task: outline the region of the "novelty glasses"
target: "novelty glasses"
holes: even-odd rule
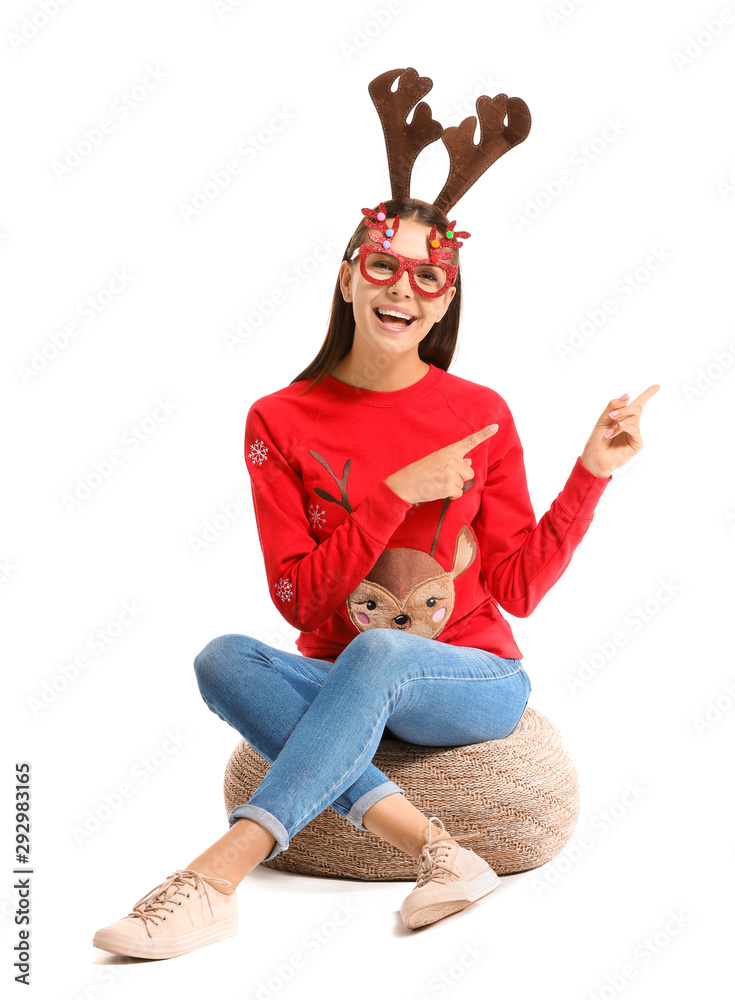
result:
[[[429,259],[416,259],[402,256],[391,249],[376,250],[370,243],[363,243],[349,256],[349,263],[353,262],[358,254],[360,258],[360,271],[364,278],[374,284],[381,285],[389,285],[399,280],[404,271],[408,271],[410,284],[416,293],[426,297],[439,297],[455,282],[457,271],[456,265],[434,263]]]

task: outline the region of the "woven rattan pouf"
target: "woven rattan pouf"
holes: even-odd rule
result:
[[[558,729],[541,713],[528,706],[514,731],[506,738],[458,747],[419,746],[395,739],[386,730],[372,762],[405,791],[408,798],[424,815],[441,817],[450,836],[472,831],[477,834],[460,842],[485,859],[501,876],[537,868],[554,858],[571,839],[579,813],[578,771],[564,749]],[[263,865],[299,874],[377,881],[416,880],[416,860],[371,833],[359,830],[329,806],[293,837],[288,848]],[[243,738],[232,753],[225,771],[224,790],[227,816],[239,804],[247,802],[271,766]]]

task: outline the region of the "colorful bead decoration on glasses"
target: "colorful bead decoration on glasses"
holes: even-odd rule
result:
[[[372,209],[363,207],[364,223],[370,230],[369,235],[371,242],[380,245],[380,250],[367,243],[362,244],[348,257],[351,263],[359,253],[361,272],[364,278],[374,284],[383,285],[394,284],[407,269],[412,289],[424,297],[439,297],[456,281],[457,267],[446,262],[454,256],[451,249],[458,249],[464,244],[456,238],[468,239],[471,233],[454,230],[455,222],[451,222],[444,236],[438,236],[436,224],[432,228],[428,238],[429,248],[429,257],[422,259],[404,257],[391,249],[391,240],[399,228],[400,220],[397,214],[391,227],[387,226],[386,205],[381,202],[377,213]]]

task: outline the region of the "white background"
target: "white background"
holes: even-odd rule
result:
[[[0,881],[1,980],[14,988],[13,763],[27,759],[33,767],[33,987],[38,997],[301,996],[361,994],[408,998],[479,995],[574,998],[702,995],[721,981],[732,939],[722,919],[732,892],[731,742],[735,700],[731,637],[735,509],[730,438],[734,343],[731,290],[735,163],[732,116],[735,15],[732,4],[681,2],[364,3],[281,4],[72,0],[60,6],[11,0],[1,10],[2,173],[3,489],[1,609],[6,683]],[[522,96],[534,120],[529,138],[490,168],[451,213],[472,235],[463,253],[464,316],[453,373],[495,388],[511,406],[523,444],[531,496],[540,517],[560,490],[608,400],[660,383],[641,420],[645,449],[616,473],[566,574],[529,619],[510,619],[534,687],[530,703],[558,724],[581,776],[582,812],[571,846],[592,843],[536,872],[510,878],[489,898],[417,935],[404,929],[397,911],[412,885],[320,881],[259,868],[241,884],[239,936],[169,962],[120,961],[91,947],[92,934],[227,831],[222,772],[240,736],[206,708],[197,688],[192,659],[214,635],[241,631],[294,651],[294,634],[268,597],[243,455],[244,420],[251,401],[292,381],[322,344],[341,253],[364,207],[389,196],[385,146],[367,83],[384,70],[409,66],[432,78],[431,111],[446,127],[473,113],[478,94]],[[449,159],[438,142],[416,163],[411,192],[431,202],[444,184]],[[116,448],[125,460],[71,511],[63,500]],[[186,219],[185,206],[234,158],[241,171]],[[306,938],[329,924],[344,900],[358,910],[324,945],[307,949]],[[131,777],[171,733],[181,744],[145,781]],[[617,308],[563,357],[559,349],[610,298]],[[94,829],[94,816],[126,780],[135,793]],[[154,422],[135,452],[120,443],[148,416]],[[232,349],[224,340],[249,313],[255,328]],[[211,542],[194,550],[222,504],[229,512]],[[106,118],[115,126],[87,151],[83,139]],[[261,147],[248,163],[236,149],[258,134]],[[102,653],[91,652],[88,638],[99,629],[111,640]],[[65,684],[63,670],[86,652],[87,665]],[[284,981],[295,953],[303,954],[306,968]],[[115,625],[126,603],[138,610],[123,630]],[[286,298],[264,318],[266,300],[279,288]],[[90,295],[100,308],[90,323],[80,311]],[[66,324],[73,320],[78,333],[56,351]],[[624,805],[628,783],[645,791]],[[314,267],[319,241],[333,249]],[[569,684],[592,659],[587,681]]]

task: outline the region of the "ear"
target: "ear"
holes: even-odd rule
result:
[[[339,280],[340,286],[343,296],[347,301],[351,301],[352,291],[351,283],[352,275],[350,265],[348,261],[342,261],[340,268]]]
[[[442,300],[444,305],[444,309],[442,313],[442,317],[446,313],[453,298],[456,292],[456,287],[452,284],[442,297]]]

